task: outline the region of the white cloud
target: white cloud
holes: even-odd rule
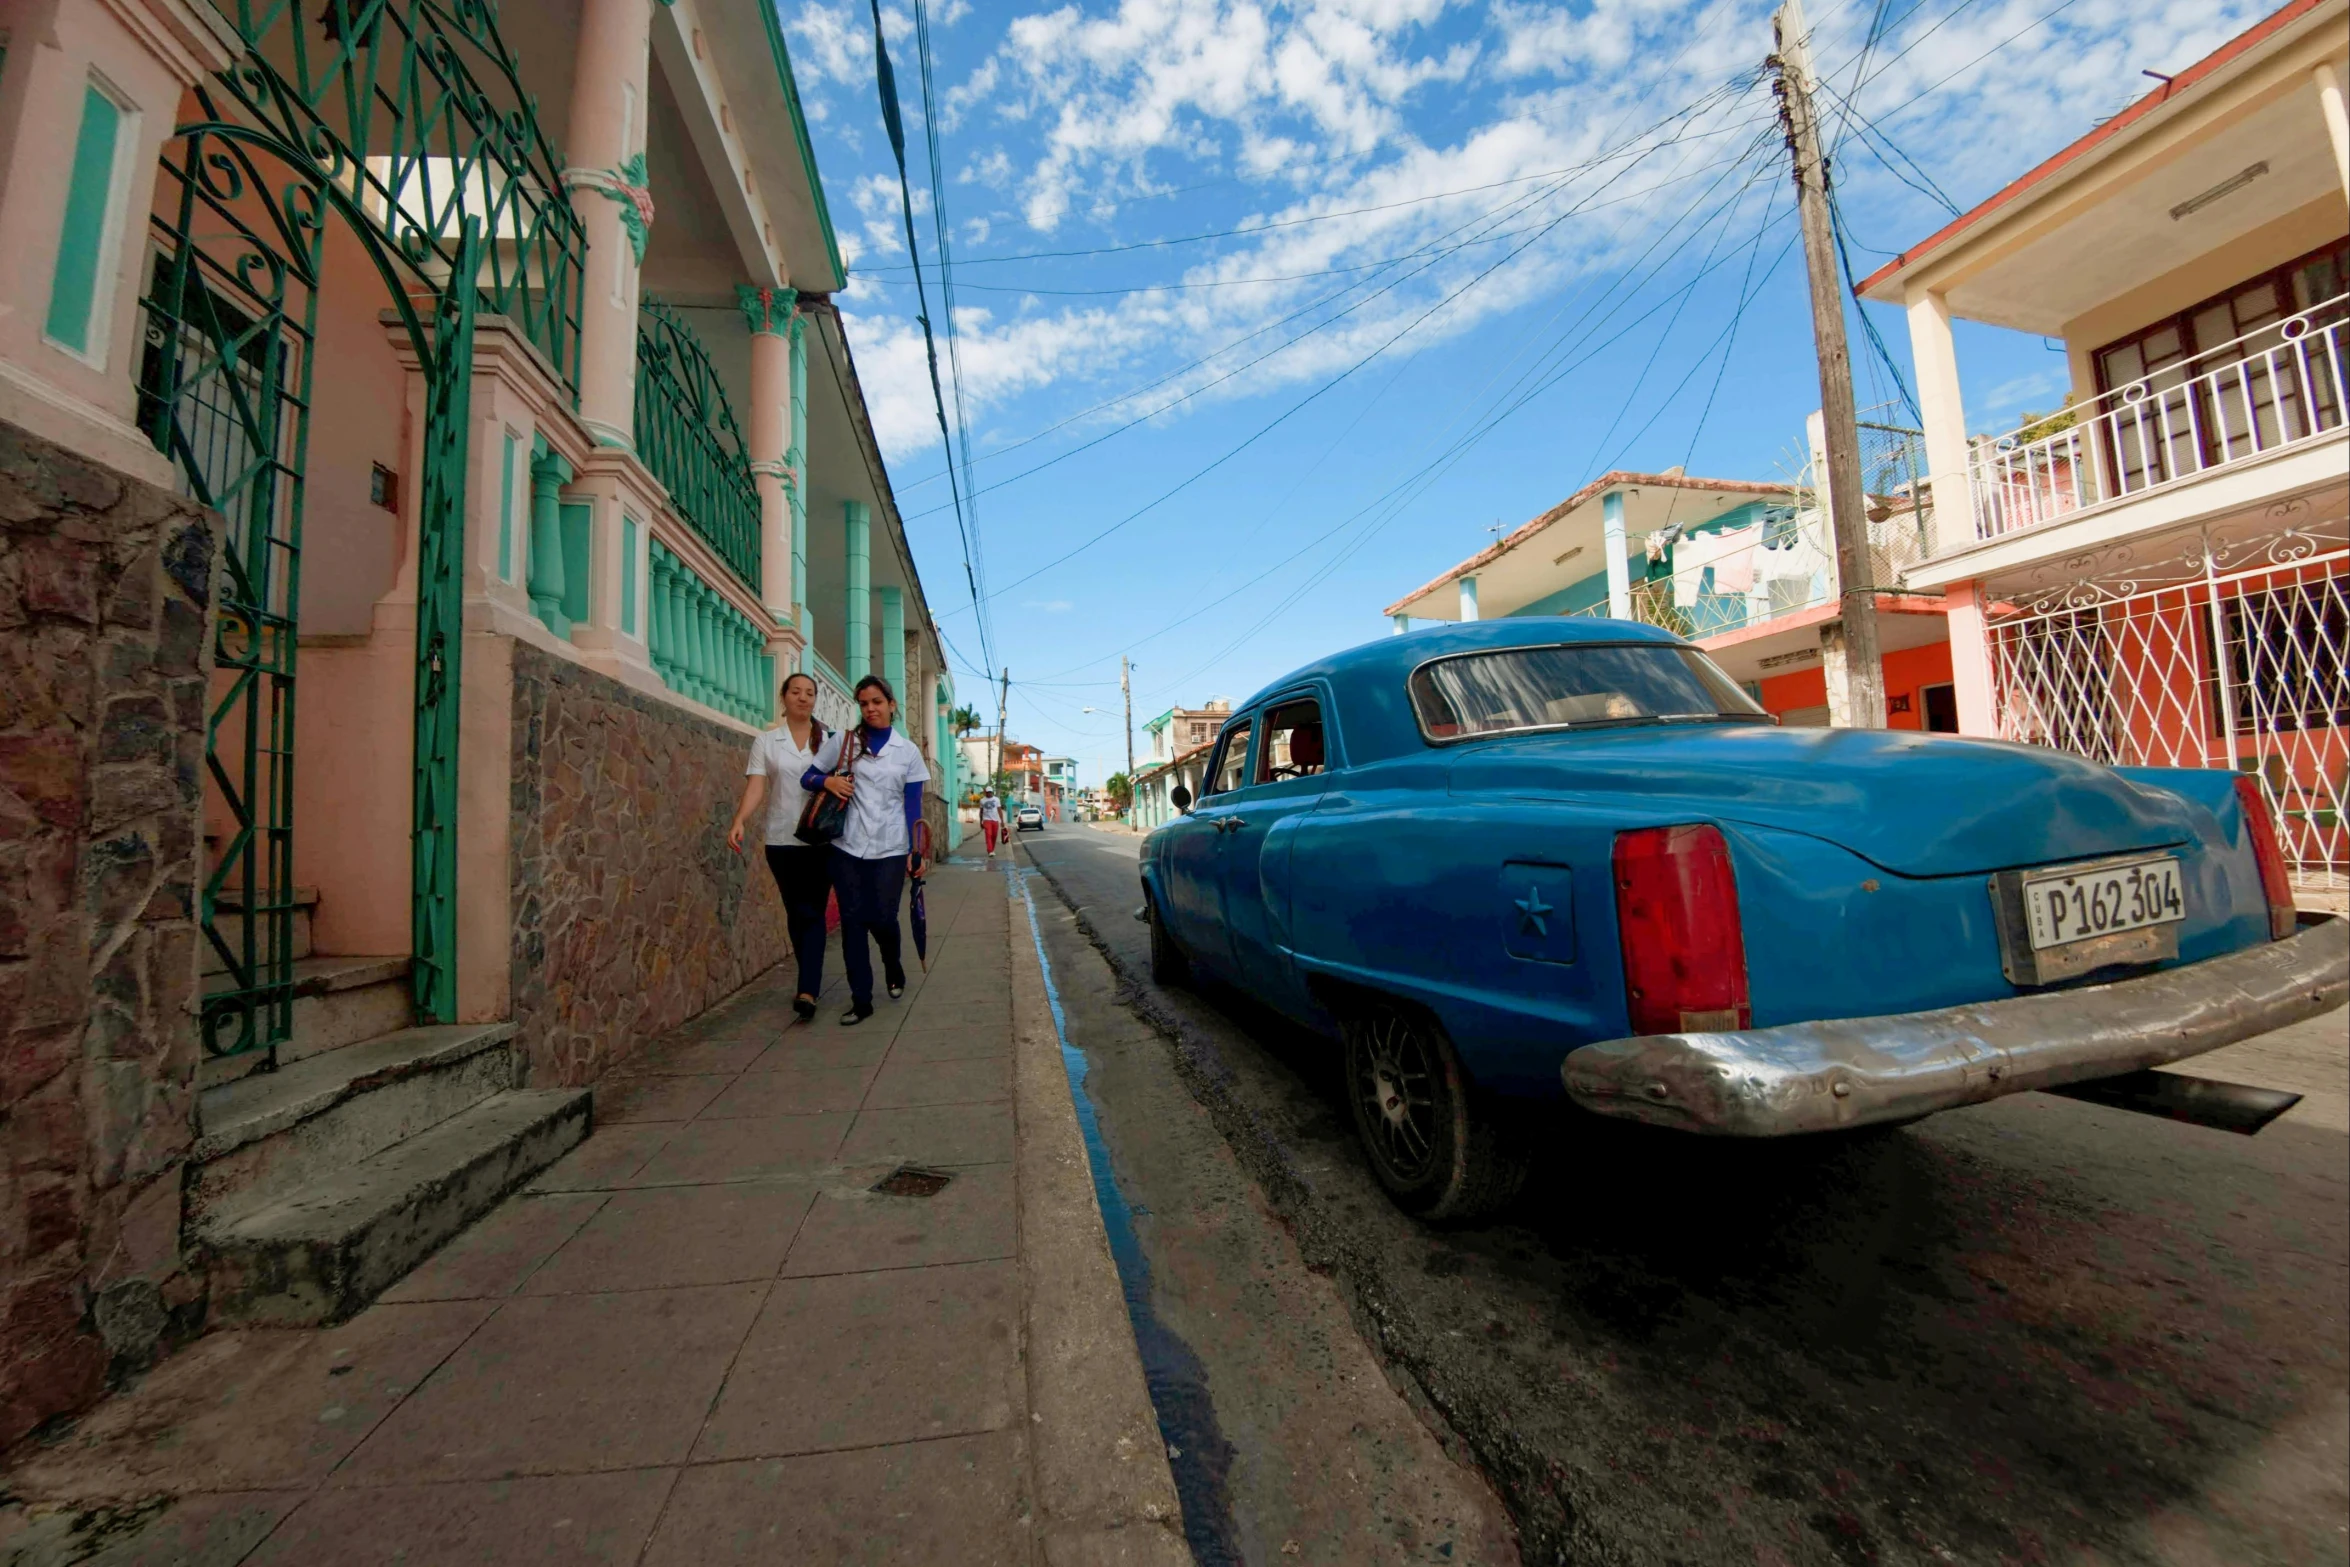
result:
[[[1030,600],[1023,603],[1022,608],[1053,614],[1067,613],[1075,607],[1072,601],[1063,599],[1053,600]]]
[[[1402,353],[1538,300],[1514,374],[1570,330],[1591,347],[1643,309],[1578,313],[1637,262],[1688,269],[1709,254],[1737,257],[1770,199],[1785,208],[1770,90],[1756,79],[1770,43],[1770,0],[1597,0],[1573,10],[1496,0],[1479,12],[1441,0],[1120,0],[1095,12],[1071,3],[1012,17],[987,60],[950,94],[946,116],[988,125],[988,148],[957,177],[964,242],[976,248],[1018,224],[1076,245],[1130,240],[1152,230],[1128,219],[1145,197],[1237,175],[1240,194],[1223,221],[1263,232],[1206,249],[1170,248],[1148,276],[1212,286],[1085,299],[986,293],[957,313],[965,388],[983,451],[987,412],[1046,387],[1066,387],[1068,405],[1103,401],[1085,428],[1152,413],[1173,399],[1253,396],[1329,377],[1408,329]],[[1978,0],[1978,9],[1912,11],[1878,47],[1857,101],[1962,204],[1978,199],[2088,127],[2088,111],[2142,65],[2175,71],[2248,23],[2263,0],[2083,0],[2031,33],[2045,0]],[[845,294],[878,433],[893,459],[937,442],[922,342],[899,291],[854,286]],[[1903,244],[1937,227],[1942,216],[1853,139],[1838,159],[1848,211],[1872,243]],[[903,261],[894,174],[855,183],[869,253]],[[1870,6],[1831,12],[1814,45],[1832,84],[1847,92]],[[2055,398],[2033,379],[1991,394],[2016,409]],[[1632,134],[1711,94],[1701,111],[1626,151]],[[1936,85],[2020,31],[2025,35],[1949,85]],[[1020,282],[1015,268],[966,271],[972,282]],[[809,20],[806,8],[793,36],[831,37]],[[1524,253],[1480,280],[1479,273],[1520,245]],[[1158,375],[1164,383],[1127,397],[1115,393]],[[1701,195],[1716,210],[1684,223]]]

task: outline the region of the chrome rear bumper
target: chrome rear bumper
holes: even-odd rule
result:
[[[1567,1054],[1560,1072],[1570,1098],[1594,1112],[1715,1135],[1761,1138],[1898,1121],[2016,1093],[2107,1077],[2189,1058],[2341,1006],[2350,992],[2350,920],[2309,916],[2288,939],[2152,975],[2084,988],[1914,1013],[1725,1032],[1644,1036],[1589,1044]]]

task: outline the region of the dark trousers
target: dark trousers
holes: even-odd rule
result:
[[[844,963],[854,1003],[869,1006],[872,1000],[873,978],[867,935],[879,946],[887,982],[903,983],[899,913],[907,872],[906,856],[901,853],[869,860],[852,856],[835,845],[831,852],[833,886],[839,902]]]
[[[802,845],[768,845],[765,854],[784,905],[789,936],[797,961],[797,992],[815,998],[821,991],[826,932],[826,903],[831,890],[830,866],[831,852],[827,847]]]

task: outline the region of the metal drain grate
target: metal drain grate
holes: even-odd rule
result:
[[[901,1166],[869,1189],[876,1194],[923,1198],[934,1196],[948,1185],[953,1177],[948,1173],[911,1166]]]

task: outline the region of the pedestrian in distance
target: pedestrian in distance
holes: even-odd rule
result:
[[[826,791],[845,804],[845,820],[831,850],[831,874],[840,909],[844,965],[850,982],[851,1006],[840,1022],[854,1026],[873,1014],[873,977],[868,936],[881,952],[884,982],[892,999],[901,997],[905,988],[899,910],[908,876],[921,869],[916,826],[922,819],[922,791],[929,775],[918,748],[894,729],[896,697],[887,680],[869,674],[854,688],[862,723],[825,740],[801,778],[804,789]]]
[[[785,907],[788,933],[797,961],[797,990],[792,1007],[802,1021],[813,1019],[822,982],[827,898],[831,893],[830,852],[826,846],[804,844],[795,835],[805,802],[803,779],[827,736],[813,714],[819,688],[813,676],[797,671],[786,678],[780,691],[784,722],[757,737],[751,749],[743,794],[728,835],[729,847],[740,854],[748,825],[761,821],[766,859]]]
[[[983,790],[979,809],[987,857],[992,858],[1002,833],[1004,820],[1002,804],[991,787]]]

